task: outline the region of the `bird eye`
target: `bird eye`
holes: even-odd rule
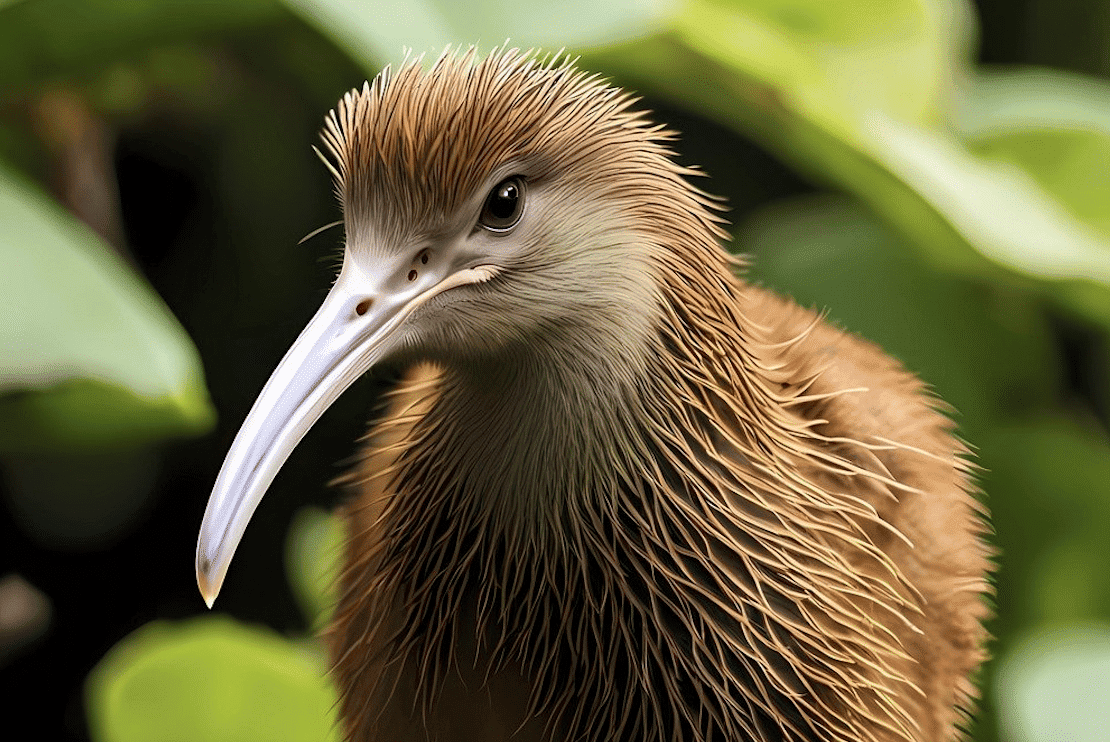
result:
[[[493,232],[506,232],[512,229],[520,219],[524,204],[525,186],[523,178],[519,176],[513,176],[501,182],[491,190],[483,207],[479,220],[481,226]]]

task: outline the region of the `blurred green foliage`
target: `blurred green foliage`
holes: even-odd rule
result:
[[[213,163],[179,163],[203,173],[225,235],[206,241],[204,228],[188,224],[157,272],[169,300],[207,291],[213,304],[197,304],[189,327],[210,363],[235,356],[229,322],[243,335],[274,321],[271,309],[300,295],[310,307],[314,255],[290,248],[304,223],[330,221],[313,195],[327,190],[326,174],[310,159],[310,126],[344,90],[410,50],[436,56],[447,44],[565,48],[585,66],[639,91],[704,136],[682,143],[735,199],[736,248],[753,256],[751,277],[815,307],[899,357],[953,406],[961,432],[976,449],[1000,553],[993,653],[1001,659],[981,676],[985,702],[971,733],[980,742],[1109,739],[1110,721],[1082,709],[1107,707],[1110,684],[1106,630],[1110,617],[1110,556],[1102,544],[1110,521],[1110,353],[1110,83],[1087,74],[1042,68],[983,68],[974,63],[978,33],[974,7],[962,0],[623,0],[619,2],[270,0],[209,3],[192,0],[18,0],[0,4],[0,347],[0,450],[8,455],[136,445],[204,431],[213,421],[196,350],[160,299],[128,266],[127,240],[80,226],[77,215],[90,221],[64,175],[73,142],[50,126],[61,110],[113,131],[169,132],[159,156],[176,163],[175,143],[184,137],[212,142]],[[99,740],[179,739],[246,739],[242,729],[281,729],[257,738],[318,739],[334,734],[329,701],[303,638],[281,639],[221,619],[144,628],[113,651],[88,679],[91,733]],[[286,568],[308,626],[324,625],[339,539],[337,524],[319,511],[306,511],[290,531]],[[784,199],[756,173],[721,172],[742,139],[755,142],[775,159],[823,192]],[[1047,4],[1025,3],[1030,23],[1061,20]],[[1105,20],[1099,0],[1071,4]],[[220,297],[235,308],[230,316],[213,308]]]
[[[339,520],[320,508],[306,507],[298,511],[291,524],[286,542],[285,559],[286,570],[291,586],[310,627],[317,633],[325,629],[333,606],[337,599],[336,592],[343,545],[342,537],[343,531]]]
[[[90,725],[96,738],[126,742],[220,740],[339,740],[334,720],[334,697],[323,674],[325,665],[317,647],[300,647],[264,629],[252,628],[221,617],[205,618],[181,624],[149,623],[109,652],[90,678]]]
[[[196,350],[156,294],[90,230],[0,163],[0,257],[4,269],[0,274],[0,388],[0,451],[47,450],[57,447],[101,447],[107,443],[140,441],[167,435],[205,432],[213,421]]]
[[[1110,706],[1110,689],[1105,681],[1110,674],[1110,630],[1104,625],[1075,624],[1046,631],[1017,645],[1000,663],[998,678],[1001,716],[1000,725],[1004,739],[1021,740],[1065,739],[1069,742],[1104,742],[1107,738],[1107,710]]]

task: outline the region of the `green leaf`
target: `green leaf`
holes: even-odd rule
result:
[[[1041,240],[1039,260],[1053,275],[1099,282],[1096,288],[1076,281],[1047,286],[1058,297],[1106,326],[1110,326],[1110,292],[1106,291],[1110,261],[1110,156],[1110,86],[1104,81],[1072,73],[1035,69],[985,71],[971,78],[957,110],[957,125],[978,156],[1005,174],[1018,174],[1055,200],[1059,222],[1069,222],[1075,235],[1071,240],[1053,234],[1029,235]],[[1022,228],[1029,228],[1029,222],[1018,208],[1006,215]],[[1023,255],[1009,256],[1004,253],[998,259],[1021,263]]]
[[[1092,280],[1110,286],[1110,242],[1072,215],[1055,195],[1044,190],[1027,171],[978,158],[957,140],[877,115],[871,123],[876,153],[971,245],[992,262],[1029,277],[1045,280]],[[927,250],[936,250],[940,247],[922,243]]]
[[[249,25],[277,15],[278,5],[272,0],[242,0],[215,3],[202,0],[24,0],[6,5],[0,4],[0,89],[9,94],[32,90],[35,85],[54,76],[84,71],[113,60],[135,54],[143,49]]]
[[[304,507],[296,513],[289,530],[285,551],[286,569],[293,592],[314,632],[322,630],[326,625],[337,602],[337,585],[344,543],[342,525],[337,516],[315,507]]]
[[[1019,742],[1104,742],[1110,738],[1110,648],[1110,626],[1097,624],[1044,630],[1010,652],[998,667],[998,689],[999,719],[1003,739]]]
[[[195,434],[208,430],[214,419],[195,347],[158,296],[98,237],[36,189],[0,165],[0,297],[0,432],[0,450],[21,450],[60,445],[75,446],[112,445],[171,435]]]
[[[936,121],[958,57],[963,54],[967,31],[966,7],[961,3],[920,0],[849,0],[832,4],[822,0],[698,0],[688,3],[676,20],[675,31],[687,48],[748,80],[771,88],[782,96],[781,103],[801,115],[850,139],[865,113],[876,109],[904,121],[925,122]]]
[[[875,342],[936,388],[940,396],[957,410],[956,419],[972,441],[1011,409],[1014,399],[1022,399],[1026,408],[1050,404],[1060,383],[1060,372],[1047,327],[1038,309],[1020,294],[995,292],[973,282],[951,276],[932,268],[906,247],[905,240],[858,206],[840,197],[817,196],[781,203],[756,213],[737,231],[736,247],[753,255],[752,277],[806,305],[828,311],[831,320]]]
[[[963,136],[976,143],[1000,136],[1060,131],[1110,134],[1110,86],[1102,79],[1067,71],[1041,68],[987,68],[980,70],[965,83],[963,94],[956,109],[956,126]]]
[[[463,3],[452,0],[383,0],[371,3],[354,0],[285,0],[286,4],[342,47],[372,76],[384,62],[395,61],[407,50],[436,56],[448,45],[466,47],[477,44],[490,48],[507,40],[514,46],[526,49],[535,47],[554,52],[564,48],[583,48],[630,39],[657,29],[678,4],[677,0],[613,0],[606,2],[579,0],[551,3],[537,1],[473,0]]]
[[[339,740],[334,713],[335,695],[324,673],[322,663],[314,653],[267,630],[250,628],[221,617],[207,617],[184,623],[154,622],[133,633],[110,651],[89,676],[85,690],[91,734],[96,742],[145,742],[149,740],[192,742],[237,742],[245,740]]]

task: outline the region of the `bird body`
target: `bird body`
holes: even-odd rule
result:
[[[339,604],[329,635],[346,734],[353,740],[588,740],[942,742],[958,738],[960,717],[975,695],[968,677],[982,662],[988,557],[964,448],[921,383],[876,347],[738,276],[710,199],[685,181],[691,173],[670,160],[669,133],[648,123],[627,96],[566,64],[502,50],[482,60],[446,55],[428,71],[412,63],[343,98],[324,130],[344,207],[347,241],[343,272],[321,310],[264,389],[220,475],[198,543],[198,578],[206,598],[213,599],[243,526],[282,459],[329,401],[373,363],[390,363],[406,370],[345,483],[348,538]],[[310,382],[295,375],[308,364]]]

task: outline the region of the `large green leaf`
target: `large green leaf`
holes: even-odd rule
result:
[[[956,124],[978,157],[1009,177],[1019,177],[1055,199],[1057,221],[1073,224],[1076,239],[1061,239],[1059,235],[1031,232],[1028,244],[1038,239],[1040,248],[1031,253],[1001,254],[998,258],[1019,264],[1031,258],[1040,265],[1040,274],[1083,280],[1053,283],[1049,287],[1056,295],[1105,325],[1110,327],[1110,300],[1105,291],[1110,270],[1110,153],[1110,84],[1087,76],[1043,69],[987,70],[970,78],[957,110]],[[1012,208],[1002,214],[1020,229],[1034,229],[1022,208]],[[1089,280],[1097,281],[1102,291],[1093,291]]]
[[[933,0],[848,0],[834,4],[818,0],[692,0],[675,20],[674,31],[685,47],[712,63],[721,65],[755,88],[752,92],[782,96],[778,104],[850,141],[856,137],[861,117],[874,109],[909,122],[937,122],[951,78],[966,40],[966,8],[962,3]]]
[[[152,740],[191,742],[240,742],[248,740],[281,740],[315,742],[340,738],[334,716],[335,694],[324,674],[323,662],[311,651],[265,630],[249,628],[225,618],[204,618],[181,624],[153,622],[125,639],[104,658],[89,677],[86,690],[91,735],[98,742],[145,742]]]
[[[0,2],[0,89],[9,95],[28,90],[53,76],[78,72],[132,55],[146,48],[256,23],[277,14],[279,7],[274,0],[237,0],[233,2],[208,2],[204,0],[23,0],[5,5]]]
[[[1106,742],[1110,734],[1110,626],[1096,624],[1043,630],[1006,655],[998,670],[998,694],[1003,738],[1012,742]]]
[[[374,75],[383,63],[398,60],[405,50],[436,55],[449,45],[458,46],[483,45],[488,49],[507,40],[521,48],[539,47],[553,52],[563,48],[581,48],[630,39],[657,29],[678,5],[678,0],[613,0],[606,2],[591,0],[570,0],[558,3],[538,2],[534,0],[473,0],[465,3],[452,0],[380,0],[373,2],[358,0],[284,0],[308,22],[317,26]]]
[[[0,297],[0,450],[21,450],[61,444],[84,446],[129,443],[167,435],[196,434],[209,428],[215,418],[205,390],[200,362],[192,343],[158,296],[114,253],[91,232],[35,188],[0,165]]]
[[[1110,244],[1090,226],[1068,211],[1056,193],[1046,191],[1027,171],[976,157],[958,140],[877,115],[871,122],[875,151],[900,178],[950,223],[964,240],[991,261],[1028,277],[1046,280],[1094,280],[1104,286],[1110,285]],[[927,251],[939,251],[944,246],[922,243]]]

